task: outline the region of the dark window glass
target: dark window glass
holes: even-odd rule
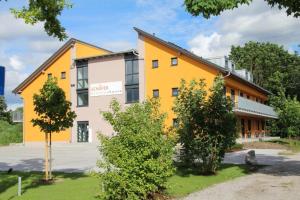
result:
[[[178,65],[178,61],[177,57],[173,57],[175,58],[171,58],[171,65],[174,66]]]
[[[84,90],[82,91],[77,91],[77,106],[81,107],[86,106],[88,106],[89,99],[88,96],[88,90]]]
[[[153,97],[157,98],[158,96],[159,98],[159,91],[160,90],[157,89],[153,90]]]
[[[158,68],[158,60],[152,60],[152,68]]]
[[[89,122],[85,122],[87,121],[83,122],[77,122],[77,141],[80,142],[88,142],[89,137],[89,133],[88,128]]]
[[[178,127],[179,123],[178,125],[178,120],[179,119],[175,118],[173,120],[173,127]]]
[[[178,88],[172,88],[172,96],[178,96]]]
[[[48,79],[52,78],[52,73],[48,73]]]
[[[257,120],[257,130],[260,130],[260,122],[261,121]]]
[[[265,130],[265,121],[263,120],[261,120],[262,128],[262,130]]]
[[[248,120],[248,130],[251,131],[251,120]]]
[[[235,90],[233,89],[231,89],[231,99],[234,103],[235,101]]]
[[[223,93],[226,97],[226,86],[224,86],[223,89]]]
[[[66,72],[61,72],[61,79],[66,79]]]
[[[250,99],[250,97],[251,96],[247,95],[247,99]]]
[[[87,89],[88,87],[88,68],[87,64],[82,64],[84,65],[78,65],[77,68],[77,89]]]
[[[126,98],[126,103],[131,103],[138,102],[139,100],[139,69],[138,60],[126,60],[125,63],[125,80]]]
[[[139,88],[137,87],[134,87],[130,88],[126,88],[126,103],[131,103],[138,102],[139,100]]]
[[[240,96],[243,97],[244,95],[244,93],[240,91]]]

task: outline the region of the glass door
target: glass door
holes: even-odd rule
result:
[[[82,122],[78,122],[77,128],[78,126],[77,133],[77,141],[80,142],[88,142],[89,133],[88,128],[88,124],[90,124],[86,121]]]

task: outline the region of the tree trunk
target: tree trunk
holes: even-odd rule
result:
[[[51,181],[52,178],[52,140],[51,133],[50,133],[49,148],[49,159],[50,163],[49,164],[49,177]]]
[[[48,157],[48,135],[49,134],[45,133],[45,180],[48,181],[48,160],[49,162]]]

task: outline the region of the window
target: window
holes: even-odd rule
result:
[[[251,120],[248,120],[248,130],[251,131]]]
[[[243,97],[244,97],[244,93],[240,91],[240,96]]]
[[[261,121],[257,120],[257,130],[260,130],[260,122]]]
[[[178,88],[172,88],[172,96],[178,96]]]
[[[261,120],[261,129],[264,130],[265,130],[265,121],[263,120]]]
[[[158,60],[152,60],[152,68],[158,68]]]
[[[234,103],[235,101],[235,90],[233,89],[231,89],[231,99]]]
[[[171,58],[171,66],[175,66],[178,65],[178,61],[177,57],[173,57],[175,58]]]
[[[178,120],[179,119],[175,118],[173,120],[173,127],[176,127],[177,128],[179,124],[178,125]]]
[[[61,79],[66,79],[66,72],[61,72]]]
[[[52,78],[52,73],[48,73],[48,79]]]
[[[88,106],[89,101],[88,90],[82,90],[80,91],[81,90],[77,91],[77,106],[80,107]]]
[[[138,102],[139,100],[139,71],[138,60],[134,59],[135,60],[131,59],[132,60],[126,60],[125,63],[125,80],[126,98],[126,103],[131,103]]]
[[[154,89],[153,92],[153,96],[154,98],[158,98],[159,96],[159,90],[158,89]]]
[[[87,89],[88,87],[88,67],[87,63],[82,63],[78,65],[77,66],[77,89]]]
[[[250,99],[250,97],[251,96],[247,95],[247,99]]]
[[[77,142],[88,142],[89,138],[89,122],[87,121],[80,121],[78,122],[77,123]]]

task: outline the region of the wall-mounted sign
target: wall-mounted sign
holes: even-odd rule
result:
[[[90,96],[102,96],[113,95],[122,94],[122,82],[120,81],[116,81],[118,82],[109,82],[99,83],[91,84],[90,87]]]

